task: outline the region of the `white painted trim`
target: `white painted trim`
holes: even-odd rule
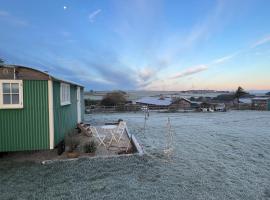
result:
[[[82,102],[81,97],[81,89],[78,85],[77,88],[77,123],[80,123],[81,121],[81,100]]]
[[[48,101],[49,117],[49,137],[50,145],[50,149],[54,149],[54,123],[53,106],[53,84],[52,80],[48,80]]]
[[[23,108],[23,81],[21,80],[0,80],[0,109],[19,109]],[[19,104],[3,104],[3,91],[2,84],[5,83],[15,83],[19,84]]]
[[[128,136],[131,140],[135,146],[135,147],[137,150],[139,155],[143,155],[144,154],[144,150],[143,149],[139,143],[136,138],[132,133],[131,135],[128,128],[126,125],[126,129],[125,127]]]

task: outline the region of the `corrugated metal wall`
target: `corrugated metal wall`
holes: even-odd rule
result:
[[[270,111],[270,100],[268,100],[268,111]]]
[[[76,127],[77,121],[77,86],[70,85],[70,96],[71,104],[62,106],[60,104],[60,82],[54,80],[53,85],[53,93],[54,121],[54,142],[56,146],[60,141],[64,139],[65,134],[66,134],[71,130]]]
[[[23,99],[24,109],[0,109],[0,152],[11,151],[33,150],[42,149],[48,149],[49,147],[48,103],[48,81],[32,80],[23,80]]]

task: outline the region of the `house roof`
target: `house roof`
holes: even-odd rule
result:
[[[256,97],[251,100],[270,100],[270,97]]]
[[[84,86],[78,83],[68,80],[63,79],[50,74],[50,73],[39,70],[34,68],[18,65],[9,65],[3,64],[5,65],[1,65],[0,68],[2,67],[11,68],[19,69],[17,68],[32,70],[36,72],[40,73],[46,76],[48,76],[48,79],[52,79],[53,80],[67,83],[78,86],[83,87],[84,87]]]
[[[182,97],[181,98],[181,99],[190,103],[192,103],[189,99]]]
[[[136,101],[136,103],[139,103],[151,105],[166,106],[168,106],[172,104],[172,99],[170,97],[166,97],[163,99],[158,98],[160,97],[144,97]]]
[[[241,98],[239,99],[240,103],[249,104],[253,103],[252,102],[252,99],[250,98]]]

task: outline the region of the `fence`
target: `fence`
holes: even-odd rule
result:
[[[150,105],[147,106],[143,105],[131,104],[129,105],[125,105],[109,106],[93,105],[89,106],[85,106],[85,112],[87,113],[91,113],[110,112],[145,112],[145,110],[158,111],[168,112],[181,111],[190,111],[195,109],[190,107],[188,108],[184,108],[180,106],[172,105],[168,106],[164,106]]]

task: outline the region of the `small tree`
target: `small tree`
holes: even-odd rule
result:
[[[235,93],[234,94],[234,98],[237,99],[238,109],[239,111],[240,107],[240,103],[239,99],[244,96],[248,94],[243,88],[239,86]]]
[[[102,99],[101,104],[101,105],[108,106],[113,106],[123,104],[126,102],[126,99],[123,93],[121,92],[109,92],[111,93],[107,93],[105,97]]]
[[[1,57],[0,59],[0,65],[5,63],[4,62],[4,61]]]
[[[190,97],[190,101],[196,101],[196,98],[194,97]]]
[[[243,88],[239,86],[234,95],[235,99],[237,99],[237,103],[239,104],[240,103],[239,99],[243,96],[246,96],[244,95],[248,94]]]

